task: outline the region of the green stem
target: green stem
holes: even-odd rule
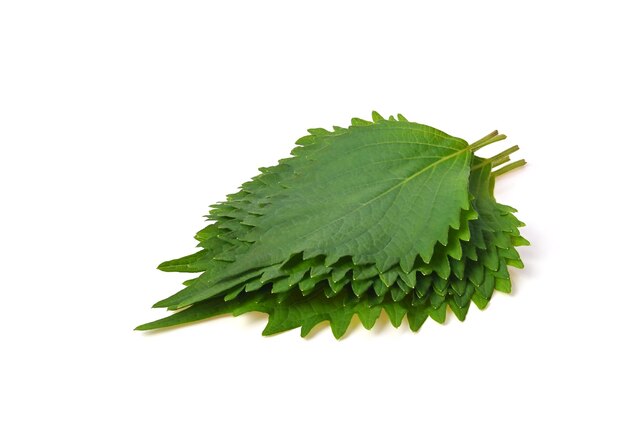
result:
[[[502,134],[498,134],[497,129],[491,133],[475,142],[470,145],[469,148],[470,150],[475,151],[492,143],[506,139],[506,135]]]
[[[492,157],[488,160],[493,162],[504,157],[507,157],[518,150],[519,150],[519,146],[515,145]]]
[[[519,150],[519,146],[515,145],[492,157],[487,159],[471,168],[471,170],[475,170],[484,166],[490,164],[494,167],[510,160],[509,155],[513,153],[518,150]]]
[[[491,173],[495,177],[496,177],[515,169],[524,166],[527,162],[523,159],[516,161],[505,166]]]
[[[497,159],[495,159],[490,163],[492,164],[492,168],[500,165],[509,161],[510,161],[510,157],[509,156],[505,156]]]
[[[497,130],[494,130],[494,131],[482,138],[471,144],[470,147],[471,148],[476,145],[480,144],[480,143],[489,139],[499,134]]]

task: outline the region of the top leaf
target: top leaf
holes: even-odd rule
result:
[[[284,262],[300,252],[305,259],[317,256],[325,257],[327,266],[343,257],[351,257],[355,264],[375,264],[382,273],[398,263],[406,273],[412,269],[418,257],[429,263],[437,243],[447,244],[449,228],[460,228],[461,210],[469,210],[468,183],[473,146],[432,127],[405,121],[387,120],[374,116],[375,122],[356,121],[347,129],[338,128],[333,132],[313,128],[310,135],[297,141],[301,146],[292,151],[293,157],[282,161],[279,166],[265,169],[264,173],[281,176],[264,180],[262,204],[243,222],[247,226],[237,238],[250,244],[235,244],[220,255],[215,268],[209,268],[187,289],[158,305],[179,308],[219,294],[244,272],[251,272]]]

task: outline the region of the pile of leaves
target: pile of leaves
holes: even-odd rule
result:
[[[373,122],[354,118],[349,128],[309,129],[309,135],[299,139],[290,157],[273,167],[261,168],[260,173],[225,201],[212,206],[207,218],[211,223],[196,234],[199,252],[160,264],[159,269],[170,272],[197,272],[201,275],[184,283],[185,288],[153,306],[178,311],[168,317],[139,326],[138,330],[164,328],[225,314],[238,315],[255,310],[269,314],[264,336],[300,327],[304,337],[319,323],[328,320],[335,338],[342,338],[355,314],[365,328],[371,329],[383,310],[396,328],[406,318],[411,329],[417,331],[429,317],[443,324],[449,307],[459,320],[464,320],[471,303],[484,310],[495,291],[511,292],[508,267],[524,267],[515,246],[530,244],[518,232],[523,223],[515,217],[513,208],[495,202],[494,183],[498,176],[526,163],[522,160],[505,165],[517,145],[485,160],[475,155],[476,150],[507,137],[496,131],[471,144],[428,126],[411,122],[401,115],[385,119],[374,111]]]

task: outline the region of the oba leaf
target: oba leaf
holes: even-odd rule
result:
[[[159,265],[165,271],[203,272],[200,277],[186,282],[187,288],[155,305],[171,309],[190,308],[137,329],[155,329],[210,317],[218,314],[260,311],[270,314],[266,335],[301,326],[304,336],[318,323],[328,319],[336,337],[341,337],[356,313],[365,327],[370,328],[383,308],[394,326],[399,326],[405,316],[414,331],[429,317],[443,323],[448,305],[460,320],[465,319],[471,300],[484,309],[495,288],[509,293],[511,286],[507,266],[523,267],[514,246],[527,243],[516,228],[524,225],[512,215],[514,209],[497,203],[492,194],[496,176],[524,164],[519,162],[492,172],[492,168],[507,161],[517,145],[485,161],[472,153],[486,144],[505,138],[495,132],[471,145],[430,127],[409,122],[403,118],[386,120],[374,113],[374,123],[355,118],[350,129],[335,128],[334,132],[313,128],[310,135],[299,140],[292,157],[282,160],[277,166],[261,169],[261,174],[243,185],[240,192],[227,196],[227,201],[212,206],[207,218],[214,222],[196,234],[200,252]]]
[[[282,164],[284,173],[276,169],[266,174],[288,174],[280,179],[280,189],[271,190],[272,180],[259,189],[266,190],[263,207],[254,210],[254,214],[245,213],[244,223],[252,228],[238,239],[252,243],[236,245],[202,266],[206,271],[196,283],[176,296],[161,302],[157,306],[182,307],[222,293],[230,279],[250,270],[268,268],[302,252],[305,258],[323,255],[328,263],[345,256],[351,257],[356,264],[373,263],[383,272],[398,263],[406,272],[412,268],[418,256],[428,263],[438,242],[447,244],[449,228],[460,228],[460,210],[469,208],[468,181],[472,147],[464,141],[427,126],[406,122],[381,120],[364,126],[357,125],[334,133],[315,131],[306,142],[309,146],[298,149],[295,156]],[[287,170],[296,167],[297,172]]]

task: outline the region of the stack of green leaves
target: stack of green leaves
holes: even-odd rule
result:
[[[524,267],[515,246],[530,244],[518,232],[522,224],[514,215],[514,208],[497,203],[494,197],[494,182],[499,175],[526,164],[521,160],[502,166],[519,147],[514,146],[486,160],[475,155],[476,150],[507,137],[495,131],[472,144],[433,128],[406,120],[402,115],[385,119],[374,111],[372,122],[354,118],[349,128],[334,127],[333,131],[310,129],[310,134],[298,140],[291,156],[272,167],[260,169],[261,173],[222,202],[212,206],[207,218],[211,223],[195,235],[201,249],[194,254],[160,264],[163,271],[202,273],[196,278],[184,283],[185,288],[153,306],[177,311],[168,317],[139,326],[139,330],[165,328],[225,314],[238,315],[255,310],[269,314],[264,336],[300,327],[303,337],[322,321],[329,321],[334,337],[342,338],[355,314],[366,329],[372,328],[384,309],[392,325],[398,327],[406,316],[410,328],[416,332],[429,317],[440,323],[445,322],[448,306],[459,320],[464,320],[472,302],[483,310],[495,291],[511,292],[508,266]]]

